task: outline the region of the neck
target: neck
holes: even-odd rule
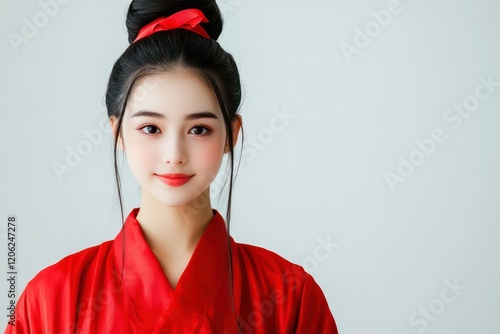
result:
[[[149,194],[143,191],[142,196],[141,206],[136,218],[141,226],[147,242],[157,257],[161,257],[165,259],[175,259],[183,256],[187,253],[192,253],[208,224],[212,220],[213,216],[208,188],[205,192],[200,195],[204,200],[195,199],[191,202],[180,206],[171,207],[157,201]],[[200,207],[199,202],[204,204]]]

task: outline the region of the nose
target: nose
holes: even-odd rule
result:
[[[162,159],[165,163],[174,164],[182,164],[187,161],[187,157],[185,144],[183,140],[178,136],[173,133],[169,136],[165,136],[166,138],[165,142],[161,144],[163,149],[162,152]]]

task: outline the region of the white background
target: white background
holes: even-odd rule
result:
[[[220,0],[226,23],[219,43],[237,59],[245,95],[241,111],[245,130],[244,162],[239,171],[233,199],[232,234],[236,241],[263,246],[305,267],[323,288],[341,334],[500,333],[500,242],[500,130],[500,46],[500,4],[493,0],[401,0],[398,5],[389,1],[308,1]],[[104,104],[105,88],[113,63],[128,45],[124,21],[129,1],[70,0],[38,28],[38,33],[16,48],[9,40],[9,34],[21,35],[25,19],[33,22],[43,9],[36,0],[0,0],[1,191],[0,196],[1,255],[5,276],[7,271],[6,223],[8,215],[17,214],[19,225],[17,249],[19,260],[18,293],[37,272],[71,253],[115,237],[121,226],[112,162],[112,141]],[[64,164],[69,151],[89,142],[84,132],[100,131],[104,136],[71,172],[58,178],[52,166],[55,162]],[[124,164],[125,215],[140,203],[140,190]],[[443,118],[455,104],[469,103],[470,116],[451,123]],[[411,159],[417,165],[390,188],[385,173],[398,174],[402,161]],[[420,153],[416,141],[427,142],[437,130],[443,139],[428,154]],[[279,131],[270,129],[278,112],[294,115]],[[489,90],[479,87],[479,93],[490,95],[480,100],[474,97],[481,77],[498,83]],[[337,246],[328,253],[315,251],[328,239]],[[7,282],[2,280],[1,298],[3,313],[7,304]],[[446,280],[462,287],[457,293],[447,289]],[[212,205],[224,213],[225,199]],[[390,19],[380,11],[391,9]]]

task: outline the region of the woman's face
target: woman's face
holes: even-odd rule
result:
[[[178,206],[191,202],[207,190],[219,171],[226,148],[226,133],[222,113],[215,93],[198,78],[179,68],[177,71],[148,76],[138,81],[129,98],[122,123],[123,143],[119,142],[120,148],[124,150],[132,173],[141,187],[160,202],[169,206]],[[157,175],[179,173],[195,176],[181,186],[166,185]],[[234,129],[236,138],[240,127]]]

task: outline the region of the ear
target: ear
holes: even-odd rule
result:
[[[237,141],[242,124],[242,118],[240,114],[236,114],[235,116],[236,116],[231,125],[232,126],[233,138],[233,147],[236,146]],[[226,144],[225,146],[224,153],[229,153],[230,149],[228,140],[226,140]]]
[[[113,136],[113,139],[116,140],[116,132],[118,121],[115,116],[112,116],[109,118]],[[120,150],[124,151],[123,146],[123,141],[121,137],[120,137],[118,142],[118,146]]]

